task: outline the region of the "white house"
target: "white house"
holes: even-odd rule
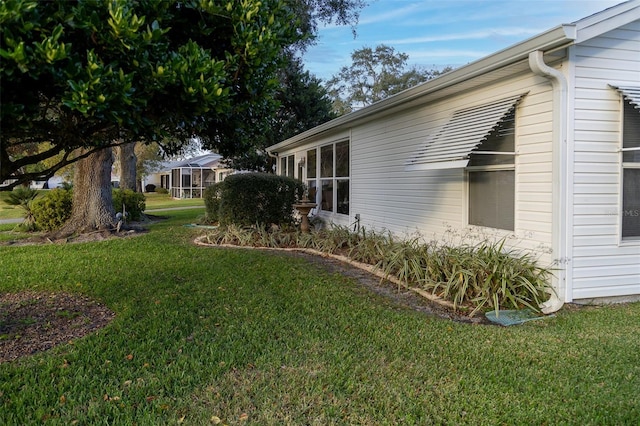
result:
[[[595,298],[628,299],[640,296],[640,0],[626,2],[570,24],[564,24],[394,96],[304,132],[268,148],[271,154],[278,157],[278,173],[294,175],[306,182],[319,207],[317,213],[326,220],[345,225],[357,223],[370,229],[387,230],[399,235],[420,233],[429,239],[440,239],[452,232],[495,239],[505,238],[510,247],[534,251],[542,263],[557,268],[552,285],[558,294],[543,308],[547,313],[559,309],[564,302],[588,301]]]
[[[234,172],[232,169],[228,168],[222,160],[222,156],[214,153],[209,153],[185,160],[163,163],[158,167],[156,172],[146,177],[143,186],[150,184],[167,189],[173,198],[202,198],[205,188],[223,180],[228,175]]]

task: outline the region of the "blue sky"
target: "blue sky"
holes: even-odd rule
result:
[[[362,10],[355,40],[350,27],[330,26],[321,26],[317,44],[308,50],[304,57],[305,66],[308,71],[325,81],[338,72],[341,67],[351,63],[350,56],[353,51],[366,46],[373,48],[380,44],[385,44],[409,55],[408,64],[430,68],[441,68],[448,65],[456,67],[469,63],[564,23],[570,23],[622,2],[624,0],[508,0],[368,0],[369,5]]]

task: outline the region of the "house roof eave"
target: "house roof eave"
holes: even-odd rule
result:
[[[397,107],[413,100],[452,86],[459,83],[504,67],[527,58],[530,52],[537,50],[548,51],[559,49],[573,43],[577,35],[575,24],[565,24],[553,28],[543,33],[454,70],[434,79],[411,88],[361,109],[339,117],[301,133],[267,148],[267,152],[274,153],[301,145],[313,138],[348,127],[359,121],[363,120]]]

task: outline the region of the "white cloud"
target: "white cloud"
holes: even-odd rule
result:
[[[422,43],[461,40],[474,40],[490,38],[495,38],[496,36],[507,37],[536,35],[542,31],[538,29],[529,29],[519,27],[521,28],[505,28],[487,29],[470,32],[444,34],[416,37],[412,37],[397,39],[386,40],[381,43],[395,45]]]

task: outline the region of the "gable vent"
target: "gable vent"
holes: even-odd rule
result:
[[[407,170],[424,170],[462,168],[467,166],[470,154],[486,139],[492,131],[502,123],[514,109],[516,105],[526,94],[520,94],[488,104],[455,111],[450,120],[438,131],[428,138],[426,142],[405,164]]]

